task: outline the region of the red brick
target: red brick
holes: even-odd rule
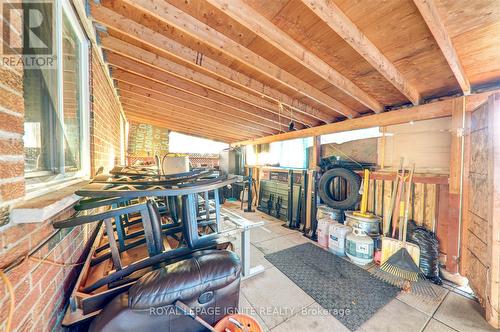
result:
[[[31,247],[35,247],[43,241],[47,239],[54,231],[54,229],[51,224],[52,223],[44,223],[40,225],[39,226],[34,233],[33,231],[30,235],[31,239]],[[43,255],[43,254],[40,250],[38,253],[39,255]],[[42,247],[46,250],[49,250],[45,247],[47,246]]]
[[[42,291],[48,287],[56,278],[58,274],[63,268],[58,266],[53,265],[49,265],[45,262],[44,266],[47,271],[47,273],[39,280],[40,286]],[[33,280],[32,280],[34,284],[37,281]]]
[[[4,89],[0,88],[0,106],[14,112],[16,112],[24,114],[24,100],[22,96],[13,93]],[[19,131],[20,134],[24,131]]]
[[[3,300],[0,301],[0,322],[5,322],[7,318],[8,314],[8,310],[10,305],[10,296],[5,296]],[[7,290],[5,287],[5,294],[8,295]]]
[[[41,282],[39,281],[49,272],[48,265],[46,262],[45,264],[37,262],[37,267],[30,274],[32,285],[35,285]],[[41,290],[43,291],[43,287]]]
[[[3,161],[4,162],[0,162],[0,179],[4,179],[9,178],[24,176],[24,161],[11,162],[7,162]]]
[[[6,113],[2,111],[0,111],[0,130],[3,130],[9,132],[22,134],[24,131],[24,121],[23,117],[21,117]],[[2,95],[5,91],[1,91]]]
[[[27,316],[31,314],[33,307],[33,305],[40,296],[40,288],[36,287],[29,292],[22,302],[18,303],[15,310],[12,322],[13,329],[15,329],[25,320]]]
[[[27,278],[27,286],[31,285],[29,281],[29,276],[37,263],[27,259],[17,266],[10,270],[7,275],[13,287],[17,289],[21,284],[26,282]],[[16,298],[19,299],[20,297],[16,295]],[[18,303],[21,300],[17,300]]]
[[[38,224],[21,224],[17,225],[14,225],[10,227],[3,231],[3,238],[5,242],[6,245],[10,245],[17,242],[25,237],[28,237],[30,233],[31,233],[35,230],[40,227]]]
[[[22,140],[18,139],[0,139],[0,155],[23,155],[24,147]]]
[[[0,199],[4,201],[7,201],[12,200],[16,198],[23,197],[25,192],[25,182],[23,181],[17,181],[19,182],[8,183],[0,185]]]
[[[6,285],[2,282],[1,284],[0,282],[0,304],[7,299],[7,289]],[[0,307],[2,307],[1,304]]]
[[[23,77],[19,75],[13,71],[3,67],[0,67],[0,83],[10,88],[15,91],[22,93],[23,89]]]
[[[29,316],[25,318],[24,322],[22,322],[18,329],[19,332],[24,332],[31,331],[33,330],[34,322],[33,314],[30,314]]]
[[[30,248],[29,238],[26,238],[18,243],[13,247],[1,253],[0,254],[0,268],[4,268],[5,267],[14,261],[18,258],[27,254]]]
[[[16,303],[20,303],[24,298],[29,293],[31,289],[31,285],[29,276],[26,276],[19,284],[14,290],[14,294],[16,302]]]
[[[56,291],[55,282],[50,283],[45,289],[42,289],[42,294],[38,300],[34,305],[34,308],[33,313],[35,318],[42,317],[45,310],[53,311],[53,310],[55,306],[53,306],[53,299],[56,295]]]

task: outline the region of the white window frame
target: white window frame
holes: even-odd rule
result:
[[[80,147],[81,161],[80,170],[66,173],[64,165],[64,140],[61,140],[60,153],[60,164],[59,173],[54,175],[49,179],[45,181],[26,183],[26,193],[25,198],[30,198],[35,197],[62,187],[71,185],[75,183],[89,178],[90,174],[90,100],[89,95],[90,91],[89,82],[89,41],[82,28],[73,8],[68,0],[55,0],[54,3],[55,8],[54,12],[55,16],[55,39],[57,62],[57,113],[60,119],[63,119],[64,108],[63,97],[64,76],[63,73],[63,51],[62,47],[63,43],[63,13],[67,17],[80,43],[79,53],[80,61],[79,68],[80,90],[80,101],[79,99],[81,113]],[[35,179],[26,177],[26,180]]]

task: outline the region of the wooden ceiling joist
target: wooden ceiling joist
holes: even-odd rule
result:
[[[193,133],[195,128],[201,128],[207,132],[224,134],[228,136],[242,136],[250,138],[255,137],[259,134],[254,134],[225,127],[209,121],[200,121],[195,117],[185,116],[180,118],[178,115],[163,111],[159,112],[149,112],[141,107],[139,107],[129,104],[124,104],[124,107],[129,114],[155,119],[159,121],[164,121],[175,122],[188,128],[192,128],[191,130]]]
[[[289,117],[271,112],[265,111],[259,108],[250,107],[237,100],[231,99],[225,100],[221,100],[220,96],[210,96],[209,92],[206,97],[196,93],[194,86],[191,90],[187,90],[181,89],[183,84],[175,85],[165,84],[166,77],[160,82],[161,74],[157,81],[153,76],[142,76],[146,74],[127,71],[115,66],[110,62],[113,69],[113,76],[116,80],[123,81],[144,87],[150,90],[157,91],[167,95],[175,97],[179,99],[197,101],[208,106],[212,105],[213,108],[224,109],[230,108],[248,114],[252,114],[271,121],[275,122],[279,129],[280,124],[287,124],[291,121]],[[199,93],[203,93],[203,88],[202,91],[197,91]],[[305,127],[297,124],[301,128]]]
[[[92,19],[107,28],[99,32],[99,41],[105,54],[123,106],[130,120],[166,125],[172,130],[238,144],[254,144],[406,122],[448,116],[453,98],[421,105],[423,99],[432,100],[456,94],[459,86],[466,96],[467,106],[477,104],[482,98],[481,94],[470,95],[471,85],[484,87],[496,84],[500,70],[495,35],[499,12],[492,4],[469,4],[464,0],[419,0],[381,3],[320,0],[269,1],[263,0],[203,0],[197,1],[171,0],[101,0],[90,2]],[[408,100],[419,106],[366,116],[368,110],[379,112],[396,108]],[[298,131],[285,132],[291,119]]]
[[[173,61],[111,36],[103,35],[100,40],[102,48],[129,58],[183,79],[194,83],[198,85],[254,105],[258,107],[270,110],[274,110],[278,109],[278,105],[276,101],[262,98],[262,95],[248,92],[210,76],[199,72],[186,66],[183,64],[179,64]],[[312,111],[305,113],[299,113],[307,116],[307,122],[310,123],[309,117],[326,123],[332,122],[332,115],[318,110]],[[300,119],[301,116],[294,112],[294,118]],[[204,57],[204,66],[206,66],[207,59]],[[194,65],[192,62],[187,65]],[[287,114],[291,112],[287,111]]]
[[[317,56],[305,48],[284,32],[277,27],[256,11],[241,0],[207,0],[207,2],[239,23],[255,33],[272,45],[277,49],[304,66],[309,70],[338,88],[368,108],[378,113],[384,110],[384,106],[348,79]],[[355,117],[356,113],[343,104],[339,103],[335,106],[338,112],[349,118]]]
[[[145,117],[130,115],[126,114],[129,121],[139,123],[145,123],[161,127],[168,129],[172,131],[180,132],[184,134],[196,136],[210,139],[227,143],[229,143],[233,140],[232,136],[228,137],[221,134],[203,131],[204,130],[193,130],[193,129],[177,123],[168,121],[159,121],[156,119]]]
[[[202,72],[235,87],[243,89],[265,100],[270,100],[276,103],[276,108],[279,102],[283,103],[286,107],[293,111],[294,118],[299,114],[307,115],[327,123],[332,122],[339,114],[327,108],[329,112],[319,110],[292,97],[280,91],[242,73],[232,69],[204,55],[203,60],[203,66],[198,65],[194,60],[199,56],[198,52],[187,47],[169,38],[115,12],[105,7],[93,5],[92,14],[94,21],[112,30],[116,31],[151,49],[158,56],[169,57],[174,61],[197,71]],[[109,44],[107,38],[103,36],[102,41],[104,45]]]
[[[183,12],[174,6],[164,2],[156,2],[149,0],[140,0],[134,1],[124,0],[120,2],[125,4],[136,11],[146,13],[154,17],[167,26],[189,36],[200,43],[205,44],[216,50],[254,70],[260,74],[271,79],[284,86],[338,113],[343,114],[339,109],[339,102],[332,97],[323,92],[284,70],[271,62],[249,50],[223,34]],[[101,6],[95,5],[92,13],[97,12]],[[102,4],[106,5],[108,1],[103,1]]]
[[[209,124],[216,127],[219,126],[222,128],[252,134],[253,136],[266,135],[265,131],[261,131],[257,129],[240,124],[204,114],[196,113],[191,110],[161,106],[150,104],[146,104],[136,100],[120,96],[120,100],[122,104],[135,108],[143,113],[147,113],[148,112],[161,118],[162,116],[177,117],[181,119],[188,118],[198,123]]]
[[[130,100],[134,100],[145,105],[151,105],[155,107],[162,108],[178,109],[182,110],[188,114],[204,115],[232,123],[244,125],[257,130],[271,134],[278,133],[278,130],[274,130],[266,126],[262,125],[257,121],[252,121],[243,117],[232,116],[220,111],[210,109],[194,104],[173,99],[170,99],[167,103],[166,101],[153,99],[147,95],[148,92],[144,90],[142,93],[137,93],[121,89],[120,92],[120,99],[124,98]]]
[[[255,129],[265,132],[272,131],[274,134],[281,131],[271,129],[258,123],[243,119],[232,117],[214,110],[205,108],[198,105],[182,102],[176,102],[163,97],[162,95],[158,96],[150,93],[150,91],[138,89],[134,89],[130,86],[123,83],[119,83],[118,88],[120,92],[120,97],[131,99],[141,103],[150,104],[159,107],[164,107],[184,110],[187,114],[206,114],[210,116],[235,123],[242,124],[246,122],[247,125]]]
[[[452,41],[435,5],[434,0],[414,0],[415,4],[440,48],[452,71],[464,94],[468,95],[471,89],[469,81],[455,49],[453,45]]]
[[[421,96],[419,92],[398,70],[380,51],[351,20],[337,7],[333,1],[321,0],[302,0],[305,5],[311,10],[357,52],[381,74],[410,101],[415,105],[420,104]]]
[[[273,117],[272,119],[229,107],[198,97],[188,94],[184,92],[167,87],[133,74],[115,71],[114,79],[118,81],[118,89],[138,93],[147,96],[153,99],[169,103],[187,102],[195,105],[213,110],[219,110],[229,114],[236,113],[240,116],[244,116],[270,128],[280,131],[286,130],[287,126],[287,122],[282,120],[280,124],[279,116]]]
[[[239,137],[248,137],[248,135],[239,134],[232,132],[228,132],[215,128],[208,127],[201,124],[188,124],[179,119],[165,118],[159,119],[155,117],[148,114],[136,114],[133,109],[125,109],[126,114],[132,121],[136,120],[151,121],[155,121],[156,124],[160,126],[164,126],[168,129],[174,130],[180,128],[189,133],[194,134],[198,133],[198,134],[215,136],[226,139],[236,139]]]
[[[322,121],[329,124],[339,114],[324,111],[316,109],[275,89],[265,85],[258,81],[219,63],[205,56],[203,58],[203,66],[197,65],[194,61],[199,54],[195,51],[176,42],[150,29],[107,8],[101,6],[93,5],[92,14],[94,21],[131,38],[155,51],[155,58],[160,62],[160,56],[170,56],[177,62],[192,69],[196,72],[200,71],[237,88],[243,89],[253,94],[264,101],[272,101],[276,110],[279,102],[286,106],[287,110],[293,118],[308,122],[310,118]],[[102,41],[104,45],[110,45],[109,37],[103,36]],[[140,57],[141,61],[152,61],[151,57],[147,58]],[[116,50],[117,42],[107,48]],[[124,44],[118,44],[119,48]],[[153,60],[152,64],[157,63]],[[120,48],[123,54],[123,49]]]
[[[272,119],[272,115],[282,117],[287,123],[291,121],[289,112],[281,114],[278,108],[272,109],[262,108],[242,100],[233,98],[227,95],[211,89],[209,89],[189,81],[180,78],[171,74],[166,73],[147,65],[130,59],[114,53],[107,53],[107,61],[113,67],[122,69],[117,71],[117,75],[123,71],[125,71],[136,74],[178,90],[212,101],[250,113],[259,115],[263,117]],[[310,126],[319,123],[308,117],[306,125]],[[293,120],[299,123],[303,123],[306,119],[302,118],[302,121],[295,119]]]

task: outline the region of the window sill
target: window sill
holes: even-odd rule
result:
[[[50,192],[34,198],[25,200],[25,201],[18,204],[11,210],[10,218],[12,224],[37,223],[42,223],[50,219],[65,209],[73,205],[81,199],[81,197],[73,193],[78,189],[89,182],[80,180],[76,183],[59,189],[52,188]]]

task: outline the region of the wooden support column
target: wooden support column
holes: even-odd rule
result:
[[[500,92],[489,97],[488,102],[488,121],[489,125],[488,136],[488,144],[491,148],[488,160],[488,193],[489,197],[488,212],[488,220],[490,231],[488,235],[487,246],[487,259],[489,263],[488,279],[486,283],[486,318],[491,325],[496,328],[500,328]]]
[[[469,285],[484,308],[487,321],[495,328],[500,328],[500,184],[500,93],[489,97],[488,101],[476,107],[470,115],[465,151],[466,158],[463,197],[463,207],[464,215],[462,227],[463,232],[460,259],[460,272],[469,280]]]
[[[449,223],[448,232],[446,268],[450,273],[458,273],[459,253],[459,245],[461,217],[461,204],[462,200],[461,193],[461,179],[463,175],[462,166],[463,154],[462,156],[465,118],[465,98],[461,98],[453,99],[452,104],[452,109],[451,132],[452,137],[451,142],[450,165],[449,188]]]
[[[306,218],[305,231],[309,231],[311,229],[312,221],[313,216],[315,211],[313,211],[313,199],[315,199],[315,179],[313,175],[317,169],[321,159],[321,144],[320,140],[321,136],[313,136],[313,145],[311,150],[312,156],[310,164],[307,171],[308,181],[307,180],[308,187],[306,191],[306,198],[307,196],[306,205]]]
[[[468,240],[467,232],[470,223],[469,208],[470,203],[469,199],[470,187],[470,169],[471,157],[470,159],[471,151],[471,122],[472,112],[466,112],[465,117],[464,144],[464,165],[463,172],[462,195],[462,222],[460,236],[461,243],[459,248],[460,252],[460,257],[458,270],[461,275],[465,275],[464,263],[465,251],[467,250]]]

